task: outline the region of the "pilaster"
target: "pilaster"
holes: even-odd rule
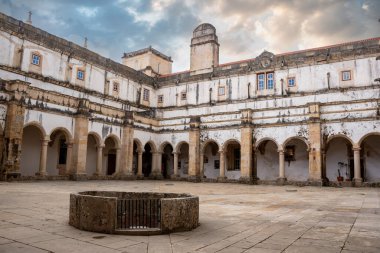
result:
[[[134,133],[133,124],[133,113],[131,112],[126,112],[124,119],[124,123],[122,133],[121,145],[121,149],[120,166],[116,176],[120,178],[130,179],[134,179],[136,177],[133,172],[133,137]]]
[[[322,159],[321,155],[322,139],[321,133],[320,114],[320,103],[308,103],[309,111],[308,129],[309,135],[309,182],[314,183],[322,183]]]
[[[241,151],[240,164],[241,176],[239,180],[243,182],[247,182],[249,183],[253,181],[252,166],[252,151],[253,146],[252,123],[252,109],[241,110]]]
[[[190,121],[189,143],[189,169],[188,173],[189,175],[188,179],[191,181],[200,181],[201,178],[200,173],[200,118],[198,117],[193,117]]]
[[[6,179],[20,176],[20,168],[21,148],[23,131],[25,110],[25,101],[27,93],[30,83],[25,82],[18,80],[5,82],[5,90],[9,93],[10,99],[7,106],[6,120],[5,124],[4,135],[4,143],[5,149],[2,153],[3,157],[2,172],[4,178]]]

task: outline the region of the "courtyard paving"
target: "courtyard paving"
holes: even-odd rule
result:
[[[83,182],[63,181],[35,181],[33,182],[0,182],[0,252],[16,253],[21,252],[92,252],[211,252],[261,252],[266,253],[287,252],[380,252],[380,189],[372,188],[334,188],[250,185],[161,181],[87,181]],[[148,191],[169,192],[181,192],[194,194],[200,196],[200,227],[190,232],[176,233],[168,235],[150,236],[132,236],[99,234],[78,230],[68,225],[69,193],[86,190]]]

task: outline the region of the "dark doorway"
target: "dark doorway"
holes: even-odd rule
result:
[[[107,175],[111,175],[115,173],[116,165],[116,154],[108,154],[107,172]]]
[[[152,170],[152,159],[151,146],[147,143],[144,147],[144,152],[142,158],[142,168],[144,176],[145,177],[149,177],[150,174]]]

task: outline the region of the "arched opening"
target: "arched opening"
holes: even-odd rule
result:
[[[257,176],[260,180],[275,181],[279,176],[279,159],[278,146],[274,141],[270,140],[264,140],[258,144],[255,154],[256,156],[257,172]]]
[[[203,173],[206,178],[208,178],[215,179],[219,177],[220,173],[220,157],[218,151],[219,153],[219,147],[217,143],[213,141],[208,141],[203,148],[203,153],[202,151],[203,159]]]
[[[146,143],[144,147],[144,152],[142,156],[142,169],[144,177],[149,177],[152,171],[152,163],[153,165],[152,155],[153,149],[150,143]]]
[[[134,175],[137,175],[138,169],[138,146],[136,142],[134,140],[133,145],[133,156],[132,167],[132,171]]]
[[[68,173],[70,168],[67,168],[68,164],[68,154],[69,142],[70,138],[66,129],[55,129],[50,135],[50,141],[48,145],[47,156],[47,175],[65,175],[67,171]]]
[[[360,145],[361,149],[361,174],[363,181],[372,182],[380,182],[380,134],[372,134],[365,137],[362,141]]]
[[[351,142],[346,138],[338,136],[333,138],[329,140],[326,146],[326,176],[329,181],[338,181],[338,177],[344,177],[341,179],[348,180],[352,180],[354,176],[354,172],[353,170],[354,166],[353,157],[353,151]],[[352,170],[350,169],[352,166]]]
[[[22,176],[33,176],[39,172],[42,142],[43,138],[43,134],[39,128],[33,125],[27,125],[23,130],[21,149],[20,172]]]
[[[178,153],[178,165],[177,163],[178,168],[178,172],[181,178],[182,177],[187,177],[188,175],[189,156],[189,144],[185,142],[184,142],[182,143],[181,143],[177,151]]]
[[[88,175],[92,175],[96,173],[97,157],[97,149],[99,145],[99,139],[94,134],[90,134],[88,135],[87,146],[86,167],[86,174]]]
[[[105,168],[106,175],[112,175],[116,172],[117,158],[118,160],[117,154],[117,150],[118,146],[116,140],[112,137],[107,137],[104,143],[103,154],[103,168]]]
[[[283,147],[284,151],[285,167],[285,174],[286,178],[290,181],[307,181],[309,173],[309,158],[308,147],[306,143],[302,140],[297,138],[293,138],[284,143]]]
[[[225,176],[229,179],[239,179],[241,174],[240,172],[241,156],[240,152],[241,152],[240,144],[237,140],[232,140],[227,142],[224,146],[225,156],[225,167],[226,171]]]
[[[166,144],[165,144],[162,150],[162,157],[161,172],[163,177],[166,178],[170,178],[174,173],[174,162],[173,147],[168,143]]]

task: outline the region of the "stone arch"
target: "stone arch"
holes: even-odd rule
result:
[[[153,153],[156,152],[157,152],[157,148],[155,144],[151,139],[150,141],[146,142],[144,146],[148,144],[150,146]]]
[[[25,128],[29,126],[33,126],[39,129],[39,130],[43,137],[47,136],[46,135],[46,132],[42,125],[38,122],[37,121],[33,121],[31,122],[27,122],[29,123],[25,124],[23,128]]]
[[[298,140],[299,140],[305,143],[307,147],[307,150],[311,149],[310,148],[310,144],[305,137],[295,136],[293,136],[288,138],[283,142],[284,143],[280,146],[283,148],[291,141],[295,139]]]
[[[134,138],[133,142],[136,144],[137,148],[136,152],[137,151],[141,151],[142,152],[144,147],[143,147],[142,143],[139,139],[135,138]]]
[[[24,124],[23,131],[21,147],[20,168],[20,172],[22,176],[33,176],[38,173],[41,166],[41,162],[45,163],[46,165],[46,161],[41,161],[41,155],[43,141],[45,141],[46,136],[45,131],[42,127],[38,122],[32,122],[25,125]]]
[[[204,149],[208,144],[213,142],[214,143],[217,145],[219,151],[220,149],[220,144],[215,140],[213,139],[210,139],[206,140],[206,141],[202,143],[201,148],[201,154],[202,154],[204,153]]]
[[[177,145],[176,145],[174,150],[176,151],[174,152],[180,152],[180,150],[183,144],[185,144],[189,145],[188,142],[184,141],[179,142]]]
[[[379,136],[380,136],[380,132],[371,132],[369,133],[368,133],[361,137],[359,141],[358,140],[358,145],[356,145],[360,147],[365,139],[370,136],[372,135]]]
[[[271,141],[276,144],[278,151],[281,147],[281,145],[279,145],[279,143],[274,139],[269,137],[266,137],[262,138],[259,140],[255,142],[255,150],[257,150],[257,149],[260,145],[266,141]]]
[[[103,143],[105,143],[105,141],[109,138],[111,138],[115,143],[115,147],[116,149],[120,149],[121,145],[120,140],[118,136],[114,134],[110,134],[106,136],[106,139],[105,137]]]
[[[170,145],[173,149],[174,152],[174,146],[169,142],[168,141],[164,141],[159,147],[158,152],[163,152],[163,151],[166,146],[166,145]]]
[[[73,138],[69,130],[63,127],[57,127],[52,130],[49,135],[50,141],[48,146],[47,165],[47,175],[63,175],[69,173],[71,169],[71,164],[70,166],[71,159],[69,149],[72,149]]]
[[[363,180],[369,182],[374,183],[380,182],[380,170],[379,166],[380,162],[380,132],[372,132],[365,135],[359,140],[358,145],[353,148],[360,147],[360,176]]]
[[[99,145],[103,145],[102,139],[98,133],[91,131],[87,133],[89,134],[87,135],[92,135],[96,141],[96,144]]]
[[[229,139],[223,143],[222,150],[225,150],[228,145],[234,142],[238,143],[240,146],[240,141],[236,139]]]
[[[333,134],[335,135],[331,135],[327,138],[326,143],[327,146],[333,139],[339,138],[342,138],[346,140],[353,145],[354,145],[354,143],[351,138],[350,139],[347,135],[341,134]]]
[[[63,127],[58,127],[56,128],[55,128],[51,131],[49,135],[50,137],[54,134],[58,132],[60,132],[64,133],[66,140],[68,143],[72,143],[73,139],[72,135],[71,135],[70,131]]]

